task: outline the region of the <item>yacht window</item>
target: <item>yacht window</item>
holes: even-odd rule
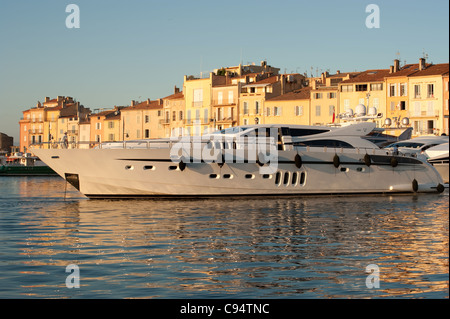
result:
[[[289,172],[285,172],[284,175],[283,184],[286,185],[289,183],[289,179],[290,175],[289,177],[290,173]]]
[[[317,129],[308,129],[294,128],[290,128],[290,135],[294,137],[295,136],[305,136],[319,134],[327,132],[329,132],[329,130]]]
[[[346,142],[338,140],[314,140],[310,141],[305,141],[292,143],[296,146],[303,146],[320,147],[341,148],[354,148],[352,145]]]
[[[424,143],[410,142],[401,142],[399,143],[394,143],[387,146],[386,148],[397,147],[417,148],[423,147]]]
[[[291,184],[293,185],[296,185],[298,176],[298,173],[296,172],[294,172],[292,176],[292,180]]]
[[[305,179],[306,177],[305,172],[302,172],[300,175],[300,180],[299,184],[302,185],[306,184],[305,183]]]
[[[278,185],[279,185],[281,178],[281,172],[277,172],[276,175],[275,180],[275,184]]]

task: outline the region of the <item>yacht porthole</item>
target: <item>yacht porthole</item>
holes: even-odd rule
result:
[[[142,168],[145,170],[154,170],[155,168],[155,167],[151,165],[147,165]]]
[[[292,174],[292,178],[291,185],[294,186],[297,184],[298,178],[298,174],[299,173],[295,172]]]
[[[271,179],[272,177],[272,175],[268,174],[263,174],[262,177],[264,179]]]
[[[305,186],[306,176],[305,171],[304,173],[303,171],[300,175],[300,179],[299,184],[303,186],[304,184]]]
[[[225,179],[232,179],[233,177],[233,175],[231,174],[224,174],[223,177]]]
[[[278,171],[275,176],[275,184],[278,185],[280,184],[281,180],[281,172]]]
[[[171,170],[177,170],[178,166],[169,166],[169,170],[173,171]]]
[[[218,179],[219,177],[219,175],[217,174],[211,174],[210,173],[209,178],[214,179]]]
[[[255,176],[252,174],[246,174],[245,177],[247,179],[254,179]]]
[[[130,165],[126,165],[125,168],[127,170],[133,170],[134,168],[134,166]]]

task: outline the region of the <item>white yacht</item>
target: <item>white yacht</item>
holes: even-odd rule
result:
[[[38,156],[56,172],[89,198],[188,197],[236,196],[259,196],[348,194],[434,192],[443,192],[442,178],[433,166],[423,160],[408,156],[399,156],[382,149],[363,137],[375,129],[375,124],[365,122],[342,127],[288,125],[259,125],[234,127],[199,137],[190,137],[105,143],[94,149],[34,149],[33,153]]]
[[[426,156],[428,157],[427,160],[429,163],[433,165],[443,178],[444,183],[446,183],[448,188],[449,178],[449,142],[441,144],[428,148],[425,152]]]

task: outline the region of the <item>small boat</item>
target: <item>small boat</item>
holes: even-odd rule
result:
[[[102,144],[94,149],[60,149],[34,148],[33,152],[83,194],[90,198],[127,198],[156,197],[161,198],[253,196],[274,197],[284,196],[404,193],[438,193],[444,190],[443,181],[436,169],[425,160],[411,156],[394,154],[363,138],[375,128],[375,123],[364,122],[342,127],[313,126],[280,124],[264,124],[234,127],[201,136],[187,136],[178,138],[131,141]]]
[[[13,155],[9,156],[0,155],[0,176],[57,176],[57,173],[54,171],[37,157],[33,156],[29,153],[14,153]]]

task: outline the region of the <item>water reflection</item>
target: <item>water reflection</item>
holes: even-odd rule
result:
[[[9,279],[14,278],[22,283],[18,293],[27,296],[60,297],[166,298],[259,297],[307,298],[424,297],[448,297],[448,190],[439,195],[410,196],[312,197],[297,199],[251,199],[168,201],[108,201],[86,200],[71,188],[65,193],[63,180],[43,179],[25,185],[17,184],[16,198],[26,198],[14,215],[9,211],[10,219],[16,218],[15,227],[5,232],[15,244],[8,249],[3,249],[4,254],[18,254],[9,260],[10,266],[2,276]],[[65,266],[76,263],[81,269],[81,289],[70,290],[65,287]],[[365,284],[367,264],[377,264],[380,269],[380,289],[369,290]],[[0,212],[5,216],[7,202],[14,207],[14,199],[0,201]]]

